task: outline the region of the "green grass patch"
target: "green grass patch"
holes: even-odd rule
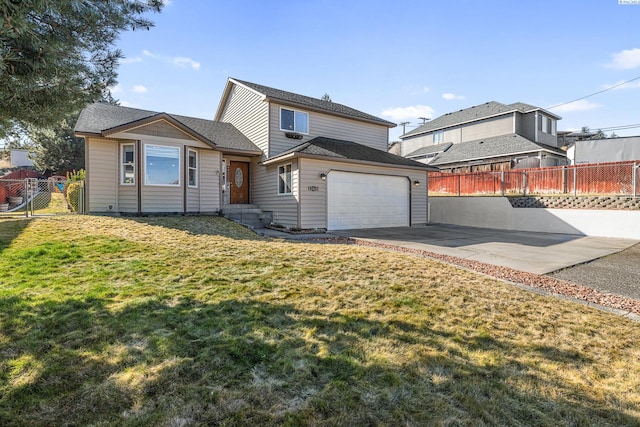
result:
[[[282,242],[264,239],[237,225],[217,217],[122,218],[67,216],[0,221],[0,425],[451,425],[638,425],[640,421],[640,324],[567,301],[538,296],[477,274],[430,260],[363,247]]]

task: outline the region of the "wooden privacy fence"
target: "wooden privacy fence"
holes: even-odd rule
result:
[[[638,197],[640,192],[640,161],[636,161],[552,167],[548,168],[522,169],[497,172],[479,172],[458,174],[435,172],[428,173],[428,190],[430,196],[504,195],[539,195],[562,194],[585,195],[621,195]]]

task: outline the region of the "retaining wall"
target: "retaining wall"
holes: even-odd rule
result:
[[[514,208],[507,197],[482,197],[429,197],[429,222],[434,223],[452,224],[466,226],[523,231],[558,233],[594,236],[640,239],[640,210],[624,209],[588,209],[536,208]]]

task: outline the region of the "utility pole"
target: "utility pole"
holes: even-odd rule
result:
[[[411,122],[402,122],[398,124],[401,126],[402,126],[403,130],[402,134],[404,135],[406,132],[406,125],[410,123]]]
[[[418,119],[422,120],[422,125],[426,124],[426,120],[427,121],[431,119],[424,117],[418,117]]]

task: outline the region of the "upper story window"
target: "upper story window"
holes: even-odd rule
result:
[[[188,150],[188,187],[198,187],[198,178],[197,174],[198,162],[198,153],[193,150]]]
[[[545,116],[540,114],[538,117],[539,118],[538,123],[538,130],[542,132],[550,134],[555,136],[556,134],[556,121],[551,118]]]
[[[433,144],[439,144],[443,142],[444,140],[444,131],[440,130],[433,133]]]
[[[131,185],[135,184],[135,146],[132,142],[127,144],[122,144],[121,147],[121,181],[120,181],[122,185]]]
[[[170,186],[180,186],[180,149],[176,147],[149,144],[145,144],[145,157],[144,161],[145,171],[145,185]]]
[[[309,117],[308,113],[282,108],[280,110],[280,130],[285,131],[295,132],[303,134],[309,134]]]
[[[292,194],[292,164],[287,164],[285,165],[279,166],[278,171],[278,194]]]

